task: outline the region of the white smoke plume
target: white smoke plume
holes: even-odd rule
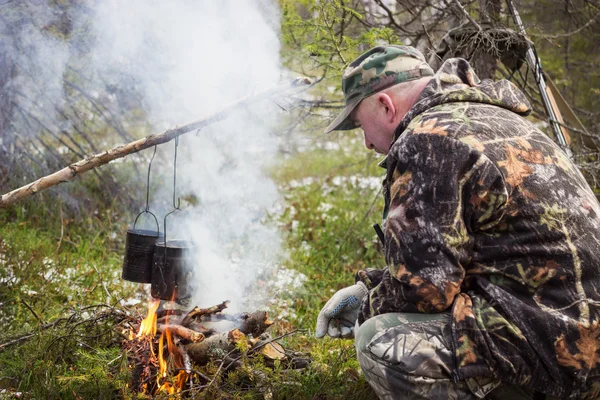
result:
[[[165,129],[190,122],[215,111],[242,97],[249,96],[277,83],[284,73],[280,62],[279,11],[275,0],[232,0],[210,1],[186,0],[167,1],[145,0],[103,0],[89,2],[86,19],[79,20],[75,14],[69,17],[75,34],[84,33],[93,39],[87,41],[86,65],[78,65],[88,80],[102,78],[102,85],[127,90],[130,86],[140,93],[139,106],[150,123],[152,133],[158,133]],[[281,261],[280,238],[276,228],[263,223],[266,214],[279,199],[277,188],[264,171],[278,150],[277,137],[272,134],[279,108],[267,100],[246,109],[232,112],[228,119],[208,127],[196,134],[190,133],[180,139],[178,157],[178,193],[194,195],[198,202],[183,202],[181,211],[168,218],[170,239],[191,239],[198,245],[198,251],[193,262],[199,287],[192,304],[204,306],[232,299],[232,309],[247,309],[247,291],[259,274],[272,270]],[[160,178],[161,188],[152,199],[163,204],[158,210],[159,222],[170,209],[171,181],[172,143],[159,148],[158,166],[165,175]],[[59,50],[46,48],[38,53],[43,60],[32,60],[33,65],[51,59],[58,80],[68,57],[68,46],[73,44],[73,39],[64,42]],[[44,47],[48,41],[37,40]]]
[[[165,128],[188,122],[213,112],[238,99],[252,94],[278,82],[282,73],[279,57],[280,45],[278,37],[276,4],[253,1],[181,1],[171,2],[138,0],[125,2],[113,0],[99,3],[95,25],[98,41],[96,65],[101,65],[104,59],[116,60],[115,70],[124,69],[142,83],[148,113],[157,127]],[[190,239],[196,243],[198,250],[192,263],[199,281],[193,304],[210,305],[229,299],[233,309],[243,309],[247,288],[252,286],[259,273],[274,267],[280,256],[280,239],[277,230],[262,223],[266,213],[278,200],[277,188],[262,170],[277,152],[278,142],[271,132],[277,113],[272,104],[262,103],[247,110],[232,112],[228,119],[207,128],[195,135],[190,134],[181,138],[178,156],[178,187],[181,193],[191,193],[199,199],[196,205],[186,204],[185,209],[169,218],[169,232],[174,232],[178,239]],[[170,190],[170,180],[165,179],[166,186]]]

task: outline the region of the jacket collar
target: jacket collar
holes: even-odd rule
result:
[[[414,118],[428,109],[444,103],[457,102],[472,102],[489,104],[505,108],[521,115],[528,115],[531,111],[531,106],[523,93],[513,84],[507,80],[494,81],[488,80],[481,82],[467,61],[460,58],[446,60],[440,68],[425,87],[414,104],[401,121],[395,130],[392,146]],[[385,163],[386,159],[380,163],[380,167]]]

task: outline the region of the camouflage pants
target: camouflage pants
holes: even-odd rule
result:
[[[510,385],[502,385],[498,379],[486,377],[470,379],[456,383],[452,381],[453,360],[449,343],[450,333],[450,314],[428,314],[388,313],[371,318],[355,329],[355,342],[359,363],[366,378],[380,399],[472,399],[483,398],[490,394],[489,398],[516,399],[530,399],[534,396],[532,392]]]

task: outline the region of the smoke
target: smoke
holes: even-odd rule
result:
[[[198,253],[194,261],[195,275],[200,279],[196,302],[200,304],[214,304],[225,299],[232,300],[232,308],[244,307],[245,288],[251,288],[261,273],[266,273],[275,266],[279,258],[280,238],[276,228],[263,223],[267,212],[278,200],[277,187],[262,171],[265,165],[275,153],[277,142],[268,132],[271,117],[264,113],[277,111],[268,107],[260,110],[253,110],[238,114],[197,137],[185,138],[184,153],[188,161],[181,170],[185,183],[199,199],[198,205],[190,211],[187,227],[198,247]],[[260,119],[255,119],[257,115],[262,115]]]
[[[63,77],[69,57],[69,46],[57,37],[45,34],[46,30],[59,20],[55,12],[50,8],[30,6],[26,3],[15,2],[14,4],[0,5],[0,147],[7,153],[14,152],[15,137],[23,141],[39,135],[44,130],[57,131],[64,128],[67,122],[59,119],[53,107],[64,98]],[[10,129],[14,130],[12,135],[5,135],[4,131]]]
[[[94,26],[98,38],[96,64],[101,66],[104,59],[116,60],[104,73],[113,76],[124,73],[135,78],[138,85],[143,88],[145,107],[155,127],[167,128],[207,115],[242,97],[250,95],[278,82],[282,73],[279,57],[278,23],[275,3],[248,1],[182,1],[172,2],[139,0],[124,2],[114,0],[100,2],[96,15]],[[196,134],[182,137],[178,149],[178,192],[192,195],[197,200],[189,204],[184,201],[184,209],[169,218],[169,232],[175,232],[170,238],[189,239],[195,243],[197,251],[191,264],[194,270],[196,292],[192,304],[209,305],[229,299],[234,310],[249,306],[243,302],[259,275],[275,267],[280,258],[280,239],[276,228],[263,223],[266,213],[279,200],[276,187],[263,171],[278,150],[277,138],[271,133],[277,113],[273,105],[263,103],[233,113],[224,121],[213,125]]]
[[[113,75],[129,74],[141,85],[145,93],[146,106],[154,123],[169,127],[208,112],[275,82],[280,78],[279,46],[278,31],[274,30],[272,18],[278,18],[276,14],[263,11],[277,9],[275,3],[270,4],[269,8],[259,7],[260,3],[252,0],[238,1],[148,1],[134,0],[126,2],[111,0],[98,3],[94,21],[97,41],[95,56],[95,64],[114,71]],[[115,61],[107,65],[106,59]]]
[[[83,8],[68,9],[71,37],[67,40],[49,40],[46,35],[35,42],[42,48],[33,52],[40,58],[28,61],[32,65],[40,65],[46,60],[56,64],[52,71],[45,69],[50,87],[63,80],[67,64],[74,64],[90,96],[103,104],[107,118],[123,111],[123,101],[127,101],[126,110],[137,109],[143,116],[143,124],[135,125],[131,118],[116,124],[116,140],[121,142],[135,128],[139,134],[147,124],[154,133],[206,116],[234,101],[276,84],[284,73],[280,62],[279,13],[275,0],[168,1],[128,0],[103,0],[89,3]],[[181,210],[168,218],[169,239],[193,240],[198,248],[192,263],[198,286],[193,303],[201,306],[231,300],[233,309],[248,308],[248,292],[260,274],[267,274],[277,266],[281,257],[281,241],[277,228],[264,223],[267,213],[279,200],[277,188],[264,171],[275,155],[279,144],[272,132],[277,122],[278,107],[265,101],[231,113],[226,120],[180,138],[178,150],[177,193],[185,196]],[[165,175],[152,180],[160,182],[160,190],[151,198],[159,219],[171,210],[172,182],[171,169],[173,144],[159,148],[157,166]],[[109,137],[95,139],[102,149],[113,142]],[[56,104],[64,94],[55,90],[52,94]],[[56,42],[60,49],[48,47],[50,42]],[[75,53],[74,45],[86,50]],[[77,14],[85,9],[85,16]]]

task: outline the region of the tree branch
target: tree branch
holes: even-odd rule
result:
[[[529,34],[529,36],[534,37],[542,37],[546,39],[553,39],[563,37],[569,37],[574,35],[580,32],[588,27],[593,24],[600,15],[600,11],[586,23],[577,29],[573,31],[565,33],[557,34],[553,35],[539,34]]]
[[[146,137],[91,156],[70,165],[50,175],[41,178],[29,184],[5,194],[0,197],[0,208],[6,208],[17,201],[64,182],[67,182],[88,171],[112,161],[154,146],[166,143],[184,134],[204,127],[227,117],[232,110],[242,105],[273,96],[286,90],[300,86],[305,86],[311,83],[307,78],[298,78],[293,81],[266,90],[258,94],[240,99],[209,116],[180,127],[168,130],[158,135],[151,135]]]

